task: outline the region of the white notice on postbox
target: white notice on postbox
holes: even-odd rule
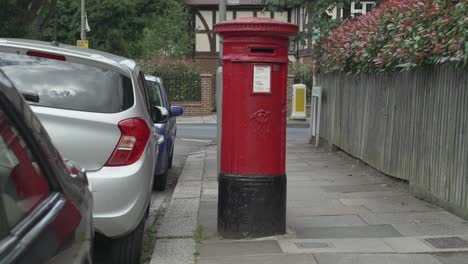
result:
[[[253,91],[255,93],[270,93],[271,89],[271,67],[268,65],[254,65]]]

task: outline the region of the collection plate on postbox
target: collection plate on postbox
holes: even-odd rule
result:
[[[253,70],[253,92],[256,93],[270,93],[271,91],[271,66],[269,65],[254,65]]]

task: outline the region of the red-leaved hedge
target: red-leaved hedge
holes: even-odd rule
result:
[[[344,21],[340,26],[332,31],[318,42],[315,48],[315,56],[318,72],[341,72],[348,73],[381,72],[407,69],[423,65],[429,65],[450,62],[458,63],[464,65],[468,64],[468,45],[466,41],[468,37],[468,0],[388,0],[366,15]]]

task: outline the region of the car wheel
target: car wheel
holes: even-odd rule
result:
[[[114,238],[111,242],[110,257],[109,261],[113,264],[140,264],[141,255],[143,239],[145,218],[143,217],[141,221],[137,227],[132,232],[125,236],[115,239]]]
[[[153,186],[155,190],[159,191],[163,191],[166,189],[168,174],[168,170],[167,170],[161,175],[159,175],[155,176],[154,182],[154,186]]]
[[[173,158],[174,149],[173,147],[171,153],[168,163],[168,167],[169,169],[172,168]]]
[[[92,255],[90,252],[86,257],[83,263],[86,264],[92,264],[93,262]]]

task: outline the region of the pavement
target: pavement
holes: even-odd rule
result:
[[[216,229],[218,186],[216,171],[216,147],[212,145],[190,154],[183,168],[166,212],[161,220],[151,263],[216,264],[252,263],[362,264],[468,264],[468,222],[434,205],[416,198],[409,193],[407,183],[381,174],[357,160],[341,152],[328,152],[314,147],[304,142],[288,141],[287,146],[287,175],[288,179],[287,222],[287,233],[281,236],[253,239],[227,240],[218,235]]]
[[[214,115],[198,116],[184,116],[184,115],[177,117],[177,123],[180,124],[186,124],[184,125],[195,124],[216,125],[217,123],[217,117],[215,113]],[[287,126],[289,127],[293,127],[302,128],[309,127],[310,123],[310,118],[305,119],[307,120],[300,120],[288,119],[287,122]]]

